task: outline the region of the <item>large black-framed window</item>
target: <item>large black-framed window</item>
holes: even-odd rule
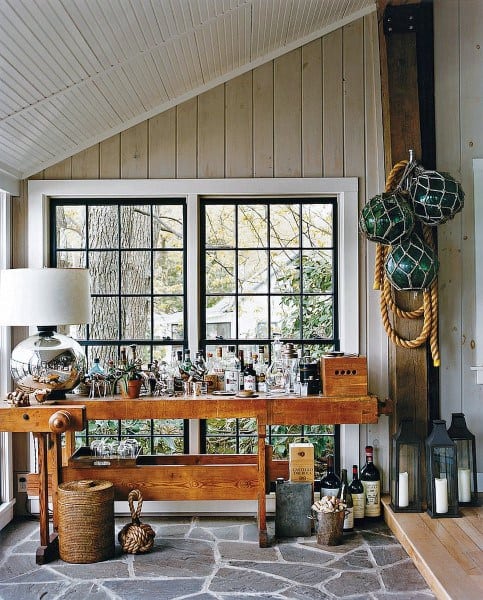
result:
[[[105,367],[110,361],[118,363],[121,349],[135,344],[138,358],[145,364],[155,360],[171,362],[173,353],[187,346],[186,257],[186,203],[184,199],[123,198],[75,199],[54,198],[50,201],[51,265],[59,267],[87,267],[91,277],[92,319],[90,324],[77,328],[76,337],[85,348],[88,367],[96,356]],[[130,437],[143,441],[143,452],[154,453],[171,448],[179,452],[188,450],[187,425],[181,421],[163,422],[148,421],[111,421],[90,423],[88,429],[79,436],[79,443],[86,444],[99,437],[118,439]]]
[[[265,356],[271,361],[271,341],[275,333],[280,333],[284,342],[293,343],[301,353],[317,357],[329,350],[339,350],[338,277],[338,209],[336,197],[305,197],[202,198],[200,203],[201,337],[200,344],[206,353],[215,353],[216,347],[232,345],[247,356],[249,352],[256,353],[261,345],[265,347]],[[252,452],[256,450],[256,427],[253,419],[212,419],[202,423],[201,439],[202,451],[213,452],[221,448],[228,453]],[[303,438],[314,443],[319,460],[338,449],[339,427],[322,425],[318,426],[270,426],[267,431],[267,441],[272,444],[277,456],[286,456],[289,443]]]

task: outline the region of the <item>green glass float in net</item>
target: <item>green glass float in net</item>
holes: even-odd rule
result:
[[[384,245],[391,245],[396,244],[411,234],[414,226],[414,215],[409,202],[401,192],[393,192],[389,193],[383,193],[372,198],[366,203],[361,212],[359,220],[359,230],[366,235],[369,240],[380,243]]]
[[[418,234],[414,233],[408,238],[404,240],[399,244],[393,247],[386,257],[385,262],[385,271],[388,278],[393,287],[400,291],[417,290],[423,290],[429,288],[436,277],[438,271],[439,265],[438,259],[433,249],[424,242]]]
[[[416,169],[414,176],[409,185],[409,192],[416,217],[426,224],[432,226],[438,225],[454,217],[458,212],[462,210],[464,203],[464,193],[460,184],[452,177],[448,174],[424,169],[421,167]]]

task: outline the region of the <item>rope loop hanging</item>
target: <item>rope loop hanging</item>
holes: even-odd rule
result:
[[[429,340],[430,348],[434,366],[440,366],[440,360],[438,342],[438,291],[436,278],[431,284],[429,288],[423,290],[423,302],[418,308],[411,310],[404,310],[397,305],[395,297],[395,291],[388,278],[385,269],[385,261],[391,247],[378,243],[376,249],[374,281],[374,289],[381,291],[380,302],[381,316],[386,333],[392,342],[399,347],[411,349],[421,346]],[[394,165],[386,181],[385,193],[389,193],[400,189],[405,185],[408,178],[415,165],[413,161],[403,160]],[[391,320],[391,313],[394,318],[414,320],[422,317],[423,321],[420,333],[413,339],[406,339],[398,334]],[[434,246],[431,228],[423,223],[422,228],[425,243],[434,250]]]

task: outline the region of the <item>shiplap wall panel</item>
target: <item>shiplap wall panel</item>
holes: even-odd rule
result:
[[[253,70],[253,177],[273,177],[273,90],[273,62],[269,62]]]
[[[198,96],[198,177],[203,178],[222,178],[225,176],[224,169],[224,127],[225,123],[224,114],[224,86],[221,85]]]
[[[145,121],[121,133],[121,177],[126,179],[137,178],[143,179],[148,177],[148,122]]]
[[[344,176],[360,176],[360,183],[359,198],[361,202],[365,185],[364,166],[364,139],[365,135],[364,116],[364,54],[363,21],[359,20],[344,27],[343,32],[344,39],[343,66],[343,109],[344,113],[343,124],[344,146]]]
[[[384,152],[382,128],[380,117],[381,110],[379,52],[376,33],[378,26],[376,19],[364,19],[364,113],[365,135],[364,139],[365,177],[365,186],[362,190],[363,199],[367,200],[384,190],[385,181],[384,174]],[[360,278],[361,292],[361,314],[368,317],[360,319],[360,330],[361,340],[360,347],[367,348],[369,388],[381,398],[388,397],[388,341],[380,316],[380,292],[373,289],[375,264],[376,244],[366,242],[361,236],[359,249],[361,269],[366,274]],[[379,439],[385,439],[382,435]]]
[[[72,179],[72,162],[71,158],[68,158],[44,170],[44,179]]]
[[[302,177],[319,177],[323,171],[322,160],[322,83],[322,51],[321,40],[319,39],[302,47]]]
[[[177,106],[177,143],[176,152],[177,178],[197,178],[197,158],[198,136],[197,126],[198,114],[198,105],[197,98],[193,98]]]
[[[176,156],[174,150],[176,142],[176,109],[173,108],[150,119],[148,124],[149,128],[148,154],[149,166],[149,178],[176,178]]]
[[[83,151],[78,153],[72,157],[72,179],[95,179],[99,178],[99,145],[95,145]]]
[[[225,103],[226,107],[225,118],[225,177],[253,177],[253,138],[252,129],[253,125],[252,94],[252,73],[248,72],[230,81],[225,84]]]
[[[461,248],[462,230],[462,213],[438,229],[438,253],[440,260],[438,279],[440,310],[439,328],[441,363],[441,405],[443,414],[461,410],[462,373],[461,346],[463,338],[461,308],[461,291],[464,278]],[[439,75],[435,80],[435,99],[437,167],[460,177],[461,167],[460,144],[455,142],[461,139],[461,120],[456,116],[460,114],[460,22],[455,17],[454,4],[436,0],[435,6],[437,16],[435,23],[435,66]],[[458,43],[447,44],[450,39]]]
[[[120,134],[117,134],[103,141],[99,145],[99,151],[100,157],[99,161],[100,165],[100,178],[105,179],[117,179],[121,177],[120,162]]]
[[[323,135],[324,177],[340,176],[343,172],[344,160],[343,133],[343,75],[342,71],[343,63],[343,48],[342,29],[338,29],[323,38]]]
[[[275,60],[274,69],[274,177],[300,177],[302,173],[301,113],[301,49],[297,49]]]

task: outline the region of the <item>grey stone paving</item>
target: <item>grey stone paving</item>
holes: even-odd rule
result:
[[[318,546],[316,536],[275,541],[273,537],[273,520],[269,524],[270,548],[259,548],[256,522],[253,518],[145,517],[141,520],[151,525],[156,532],[155,544],[151,552],[144,555],[124,555],[116,541],[116,554],[112,560],[89,564],[72,564],[58,560],[39,567],[35,562],[35,551],[38,545],[38,522],[34,520],[17,520],[0,532],[0,600],[260,600],[278,599],[283,600],[428,600],[435,598],[407,554],[383,522],[345,535],[340,546]],[[126,517],[116,519],[116,534],[130,519]]]

